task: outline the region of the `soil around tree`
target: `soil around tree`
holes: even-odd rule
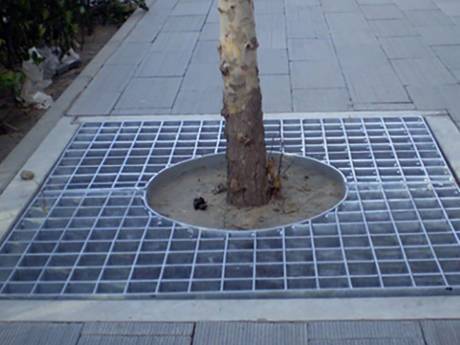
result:
[[[0,95],[0,162],[10,153],[47,110],[41,110],[30,107],[25,107],[17,103],[11,95]],[[93,34],[85,37],[85,41],[81,48],[76,52],[80,55],[81,61],[80,66],[54,78],[53,83],[44,92],[48,94],[55,100],[59,97],[84,68],[109,40],[117,30],[119,26],[113,25],[100,25],[95,27]]]
[[[305,220],[320,214],[336,206],[344,197],[346,192],[343,180],[338,179],[339,173],[333,170],[336,175],[325,173],[324,169],[318,169],[314,167],[306,168],[305,164],[299,164],[299,159],[304,159],[297,156],[283,156],[282,161],[281,176],[282,186],[281,195],[272,198],[268,204],[260,207],[238,208],[227,203],[225,186],[226,180],[226,167],[224,155],[220,163],[212,165],[198,164],[189,168],[184,167],[181,171],[168,177],[163,178],[161,182],[152,184],[151,190],[147,192],[147,202],[151,208],[163,216],[184,223],[211,229],[244,230],[263,229],[286,225]],[[202,202],[199,198],[204,199],[207,207],[202,207]],[[197,200],[201,206],[196,210]]]

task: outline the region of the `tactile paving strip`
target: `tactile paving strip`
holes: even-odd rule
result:
[[[460,285],[460,190],[422,117],[364,118],[288,119],[266,120],[267,145],[269,149],[311,156],[330,163],[342,171],[347,178],[349,191],[346,201],[326,215],[297,225],[266,232],[229,234],[192,230],[154,216],[144,209],[141,189],[150,178],[164,167],[192,157],[225,150],[222,121],[198,121],[101,122],[83,124],[65,150],[42,187],[5,238],[0,248],[0,297],[88,298],[102,296],[212,297],[313,296],[356,296],[453,294]]]

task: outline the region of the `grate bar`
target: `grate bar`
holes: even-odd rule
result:
[[[222,152],[225,148],[224,123],[219,120],[88,122],[80,127],[38,192],[0,245],[0,298],[95,298],[100,296],[209,297],[367,296],[441,294],[455,293],[460,285],[460,190],[430,130],[422,117],[402,117],[275,119],[265,121],[267,148],[316,158],[334,165],[346,176],[349,192],[346,200],[333,211],[309,221],[271,231],[252,233],[219,233],[194,230],[152,215],[143,206],[143,188],[149,179],[167,166],[201,155]]]

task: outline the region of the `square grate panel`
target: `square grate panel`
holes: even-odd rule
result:
[[[430,131],[422,117],[370,117],[360,118],[293,119],[265,120],[267,149],[311,156],[334,165],[346,175],[349,191],[348,197],[338,208],[323,216],[292,226],[264,232],[231,234],[193,230],[157,217],[147,211],[142,204],[143,188],[148,180],[163,168],[192,157],[224,151],[223,122],[192,120],[181,121],[111,122],[85,123],[80,127],[39,191],[0,245],[0,297],[33,297],[88,298],[101,296],[210,297],[372,296],[391,295],[454,294],[460,285],[460,190]]]

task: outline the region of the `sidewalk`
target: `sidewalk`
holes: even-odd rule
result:
[[[258,37],[260,42],[259,61],[265,112],[286,112],[368,110],[448,110],[456,123],[460,123],[460,3],[453,0],[259,0],[255,2]],[[216,0],[157,0],[112,56],[107,61],[68,113],[70,115],[118,115],[219,113],[221,105],[221,77],[218,70],[217,42],[219,30]]]
[[[264,112],[329,112],[338,111],[447,110],[455,123],[460,127],[460,1],[454,0],[255,0],[258,37],[260,42],[259,59],[264,107]],[[219,29],[216,0],[156,0],[122,41],[108,43],[118,47],[112,54],[101,54],[94,66],[101,66],[94,76],[89,70],[77,82],[91,81],[69,109],[57,108],[58,116],[64,111],[68,117],[102,118],[99,116],[219,114],[222,101],[222,85],[218,68],[217,43]],[[288,323],[267,323],[261,320],[257,323],[135,323],[0,323],[0,344],[17,345],[53,344],[60,345],[126,344],[199,345],[268,344],[354,345],[455,345],[460,343],[460,320],[422,321],[363,321]],[[19,310],[17,319],[27,319],[27,315]],[[74,314],[84,309],[75,308]]]
[[[0,324],[0,337],[7,345],[30,345],[34,344],[59,345],[135,345],[159,344],[166,345],[329,345],[457,345],[460,340],[460,321],[406,321],[402,322],[388,321],[319,322],[301,323],[263,323],[237,322],[233,323],[217,322],[183,323],[135,323],[131,322],[119,323],[73,323],[69,324],[57,323],[20,323]]]

